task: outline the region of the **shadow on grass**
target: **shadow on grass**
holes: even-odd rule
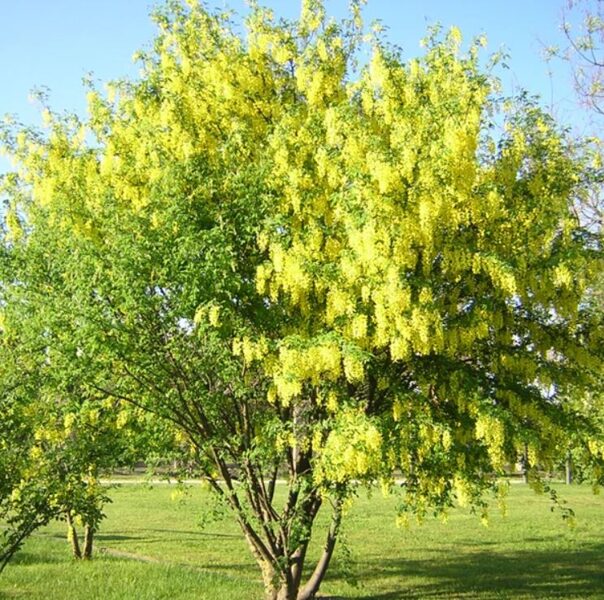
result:
[[[135,540],[139,540],[146,539],[141,535],[134,535],[112,534],[108,534],[98,533],[95,535],[95,539],[98,543],[100,541],[104,542],[111,541]]]
[[[175,534],[182,535],[188,535],[200,538],[227,538],[240,540],[242,536],[238,533],[224,533],[205,531],[199,530],[195,531],[162,529],[154,528],[156,529],[146,529],[146,531],[150,531],[158,533],[165,533],[173,535]]]
[[[389,600],[415,598],[479,598],[483,599],[528,597],[537,598],[604,598],[604,544],[586,546],[580,550],[524,551],[513,553],[495,553],[480,550],[435,561],[426,560],[418,561],[399,559],[370,560],[362,565],[357,562],[356,569],[362,586],[353,597],[368,600]],[[382,580],[382,592],[363,595],[362,583],[374,579]],[[337,567],[330,575],[330,579],[346,579]]]
[[[22,566],[44,564],[55,564],[64,562],[64,558],[61,554],[33,552],[19,550],[12,558],[10,562],[10,566],[14,566],[18,565]]]
[[[228,539],[235,539],[239,540],[240,536],[235,534],[215,533],[196,531],[191,531],[176,529],[157,529],[149,528],[137,535],[128,535],[113,533],[97,533],[94,540],[98,543],[105,543],[136,540],[140,545],[152,545],[165,542],[166,537],[177,538],[180,543],[196,543],[205,538]],[[48,537],[63,538],[66,536],[57,534]]]

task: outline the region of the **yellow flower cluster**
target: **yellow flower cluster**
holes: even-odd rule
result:
[[[382,437],[377,427],[360,411],[345,408],[338,416],[338,424],[335,430],[330,433],[320,453],[319,462],[315,476],[318,483],[342,482],[354,479],[375,478],[380,470],[381,462]]]
[[[234,356],[241,356],[246,363],[249,364],[255,361],[261,361],[267,356],[269,349],[268,341],[263,335],[254,340],[246,336],[241,337],[235,337],[232,343],[232,352]]]
[[[209,323],[210,326],[217,327],[220,325],[220,315],[221,309],[219,305],[215,303],[208,303],[199,307],[196,312],[193,320],[196,325],[203,323]]]
[[[504,451],[505,435],[505,428],[503,423],[498,419],[490,415],[481,414],[477,419],[475,425],[475,432],[476,438],[485,444],[491,461],[495,469],[502,469],[505,465],[505,455]]]

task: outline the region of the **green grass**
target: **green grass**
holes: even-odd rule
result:
[[[522,485],[512,485],[506,519],[493,509],[489,527],[483,527],[477,518],[462,510],[452,511],[448,523],[430,519],[423,525],[398,530],[394,525],[394,499],[375,494],[369,499],[363,495],[350,510],[345,522],[346,552],[341,545],[321,591],[325,597],[378,599],[521,598],[604,598],[604,497],[592,495],[589,489],[578,486],[558,488],[577,514],[576,527],[568,528],[557,513],[551,513],[548,497],[536,495]],[[196,485],[184,502],[172,499],[174,486],[124,485],[111,491],[114,501],[107,509],[107,518],[96,540],[96,559],[89,563],[74,563],[69,556],[62,523],[54,523],[32,538],[0,577],[0,597],[28,600],[101,600],[216,599],[250,600],[263,597],[259,574],[246,545],[229,516],[217,516],[203,528],[198,525],[210,502],[207,493]],[[349,553],[352,557],[352,574],[347,566]],[[359,585],[350,584],[355,575]]]

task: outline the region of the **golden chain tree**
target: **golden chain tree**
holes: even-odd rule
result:
[[[14,244],[44,244],[47,263],[53,265],[53,247],[63,249],[61,292],[72,299],[69,309],[79,322],[78,354],[96,365],[92,389],[152,411],[174,423],[203,476],[232,510],[262,570],[268,598],[303,600],[315,596],[332,557],[345,501],[361,482],[401,493],[401,513],[444,509],[456,500],[484,507],[483,492],[497,488],[497,477],[527,447],[531,463],[546,468],[557,460],[571,430],[587,461],[602,464],[602,433],[563,401],[567,390],[588,390],[601,366],[601,331],[581,302],[602,263],[599,240],[580,226],[572,211],[573,198],[582,193],[583,161],[549,117],[523,98],[510,103],[496,116],[493,79],[479,67],[480,39],[462,53],[460,31],[428,37],[424,57],[406,62],[375,33],[367,40],[372,59],[360,69],[354,60],[364,43],[359,2],[353,2],[348,21],[329,20],[320,1],[306,0],[297,22],[279,21],[267,10],[253,4],[244,38],[235,32],[226,15],[213,15],[195,2],[173,3],[156,17],[161,30],[139,81],[114,83],[106,96],[92,89],[87,122],[46,112],[50,133],[44,138],[19,129],[8,142],[20,168],[6,188],[14,206],[7,218]],[[316,515],[325,504],[333,509],[321,556],[305,581],[302,573]],[[287,480],[285,497],[274,493],[278,477]],[[395,474],[406,482],[402,489],[394,485]]]

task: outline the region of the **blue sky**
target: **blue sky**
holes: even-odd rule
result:
[[[102,81],[137,74],[137,68],[130,59],[135,51],[150,44],[156,30],[148,15],[155,2],[147,0],[0,0],[0,116],[11,112],[23,123],[36,124],[40,122],[38,110],[28,98],[31,88],[46,86],[50,91],[50,104],[56,110],[74,110],[81,113],[85,110],[84,91],[80,80],[91,71],[95,79]],[[388,39],[402,47],[407,58],[421,53],[419,41],[424,35],[429,24],[439,22],[446,27],[456,24],[467,39],[484,32],[489,40],[488,51],[494,52],[505,46],[511,55],[508,71],[500,72],[506,93],[523,88],[542,97],[542,101],[559,119],[568,124],[581,123],[568,66],[560,62],[548,67],[542,56],[544,46],[564,43],[560,28],[561,16],[566,0],[369,0],[365,10],[366,22],[379,18],[388,28]],[[299,0],[266,0],[263,4],[270,6],[280,15],[294,17],[299,11]],[[327,11],[335,16],[342,16],[346,11],[347,0],[326,0]],[[215,0],[207,3],[213,6],[228,6],[241,13],[245,11],[244,0]],[[0,156],[0,172],[7,162]]]

